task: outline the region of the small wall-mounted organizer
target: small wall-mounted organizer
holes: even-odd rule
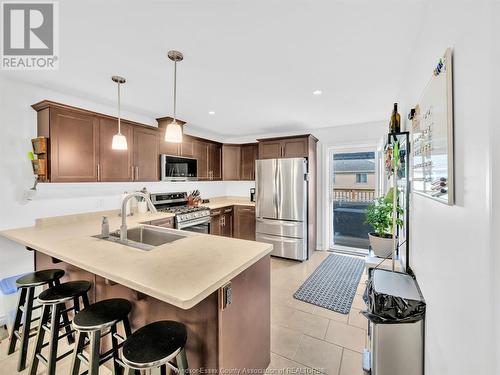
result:
[[[43,137],[38,137],[31,140],[33,148],[33,154],[36,155],[36,159],[31,160],[33,169],[33,173],[38,176],[38,181],[47,181],[48,172],[47,165],[48,157],[47,159],[48,151],[48,138],[41,136]]]

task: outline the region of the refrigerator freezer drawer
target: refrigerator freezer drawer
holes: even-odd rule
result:
[[[299,238],[306,238],[306,226],[305,222],[284,221],[278,220],[272,220],[260,218],[256,218],[256,232],[266,234],[277,236],[281,236]]]
[[[276,256],[298,260],[307,260],[307,241],[303,239],[276,236],[259,233],[256,233],[256,241],[272,244],[273,248],[271,255]]]

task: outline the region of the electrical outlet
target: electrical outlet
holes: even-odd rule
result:
[[[220,298],[221,308],[222,310],[226,309],[228,305],[232,304],[232,287],[231,282],[228,282],[228,283],[221,287],[220,290]]]

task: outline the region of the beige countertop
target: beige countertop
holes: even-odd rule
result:
[[[211,209],[217,209],[222,207],[238,205],[243,206],[255,206],[255,202],[250,202],[249,198],[237,197],[219,197],[215,198],[211,198],[209,203],[204,203],[200,205],[205,206]]]
[[[99,233],[102,214],[109,215],[110,232],[119,228],[121,220],[116,211],[104,212],[39,219],[33,227],[20,228],[2,231],[0,235],[98,275],[178,307],[185,309],[193,307],[234,277],[271,252],[273,245],[251,241],[188,232],[188,237],[159,246],[150,251],[146,251],[91,237]],[[133,215],[126,220],[130,229],[144,222],[174,216],[166,213],[150,213],[142,215]],[[217,207],[243,204],[230,199],[213,203],[225,203]]]

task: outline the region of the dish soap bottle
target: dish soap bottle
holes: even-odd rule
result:
[[[108,238],[109,236],[109,221],[108,217],[104,216],[103,216],[102,220],[101,231],[101,237],[104,238]]]
[[[394,103],[394,106],[393,111],[391,115],[390,122],[390,132],[393,133],[398,133],[401,131],[400,116],[397,109],[397,103]]]

